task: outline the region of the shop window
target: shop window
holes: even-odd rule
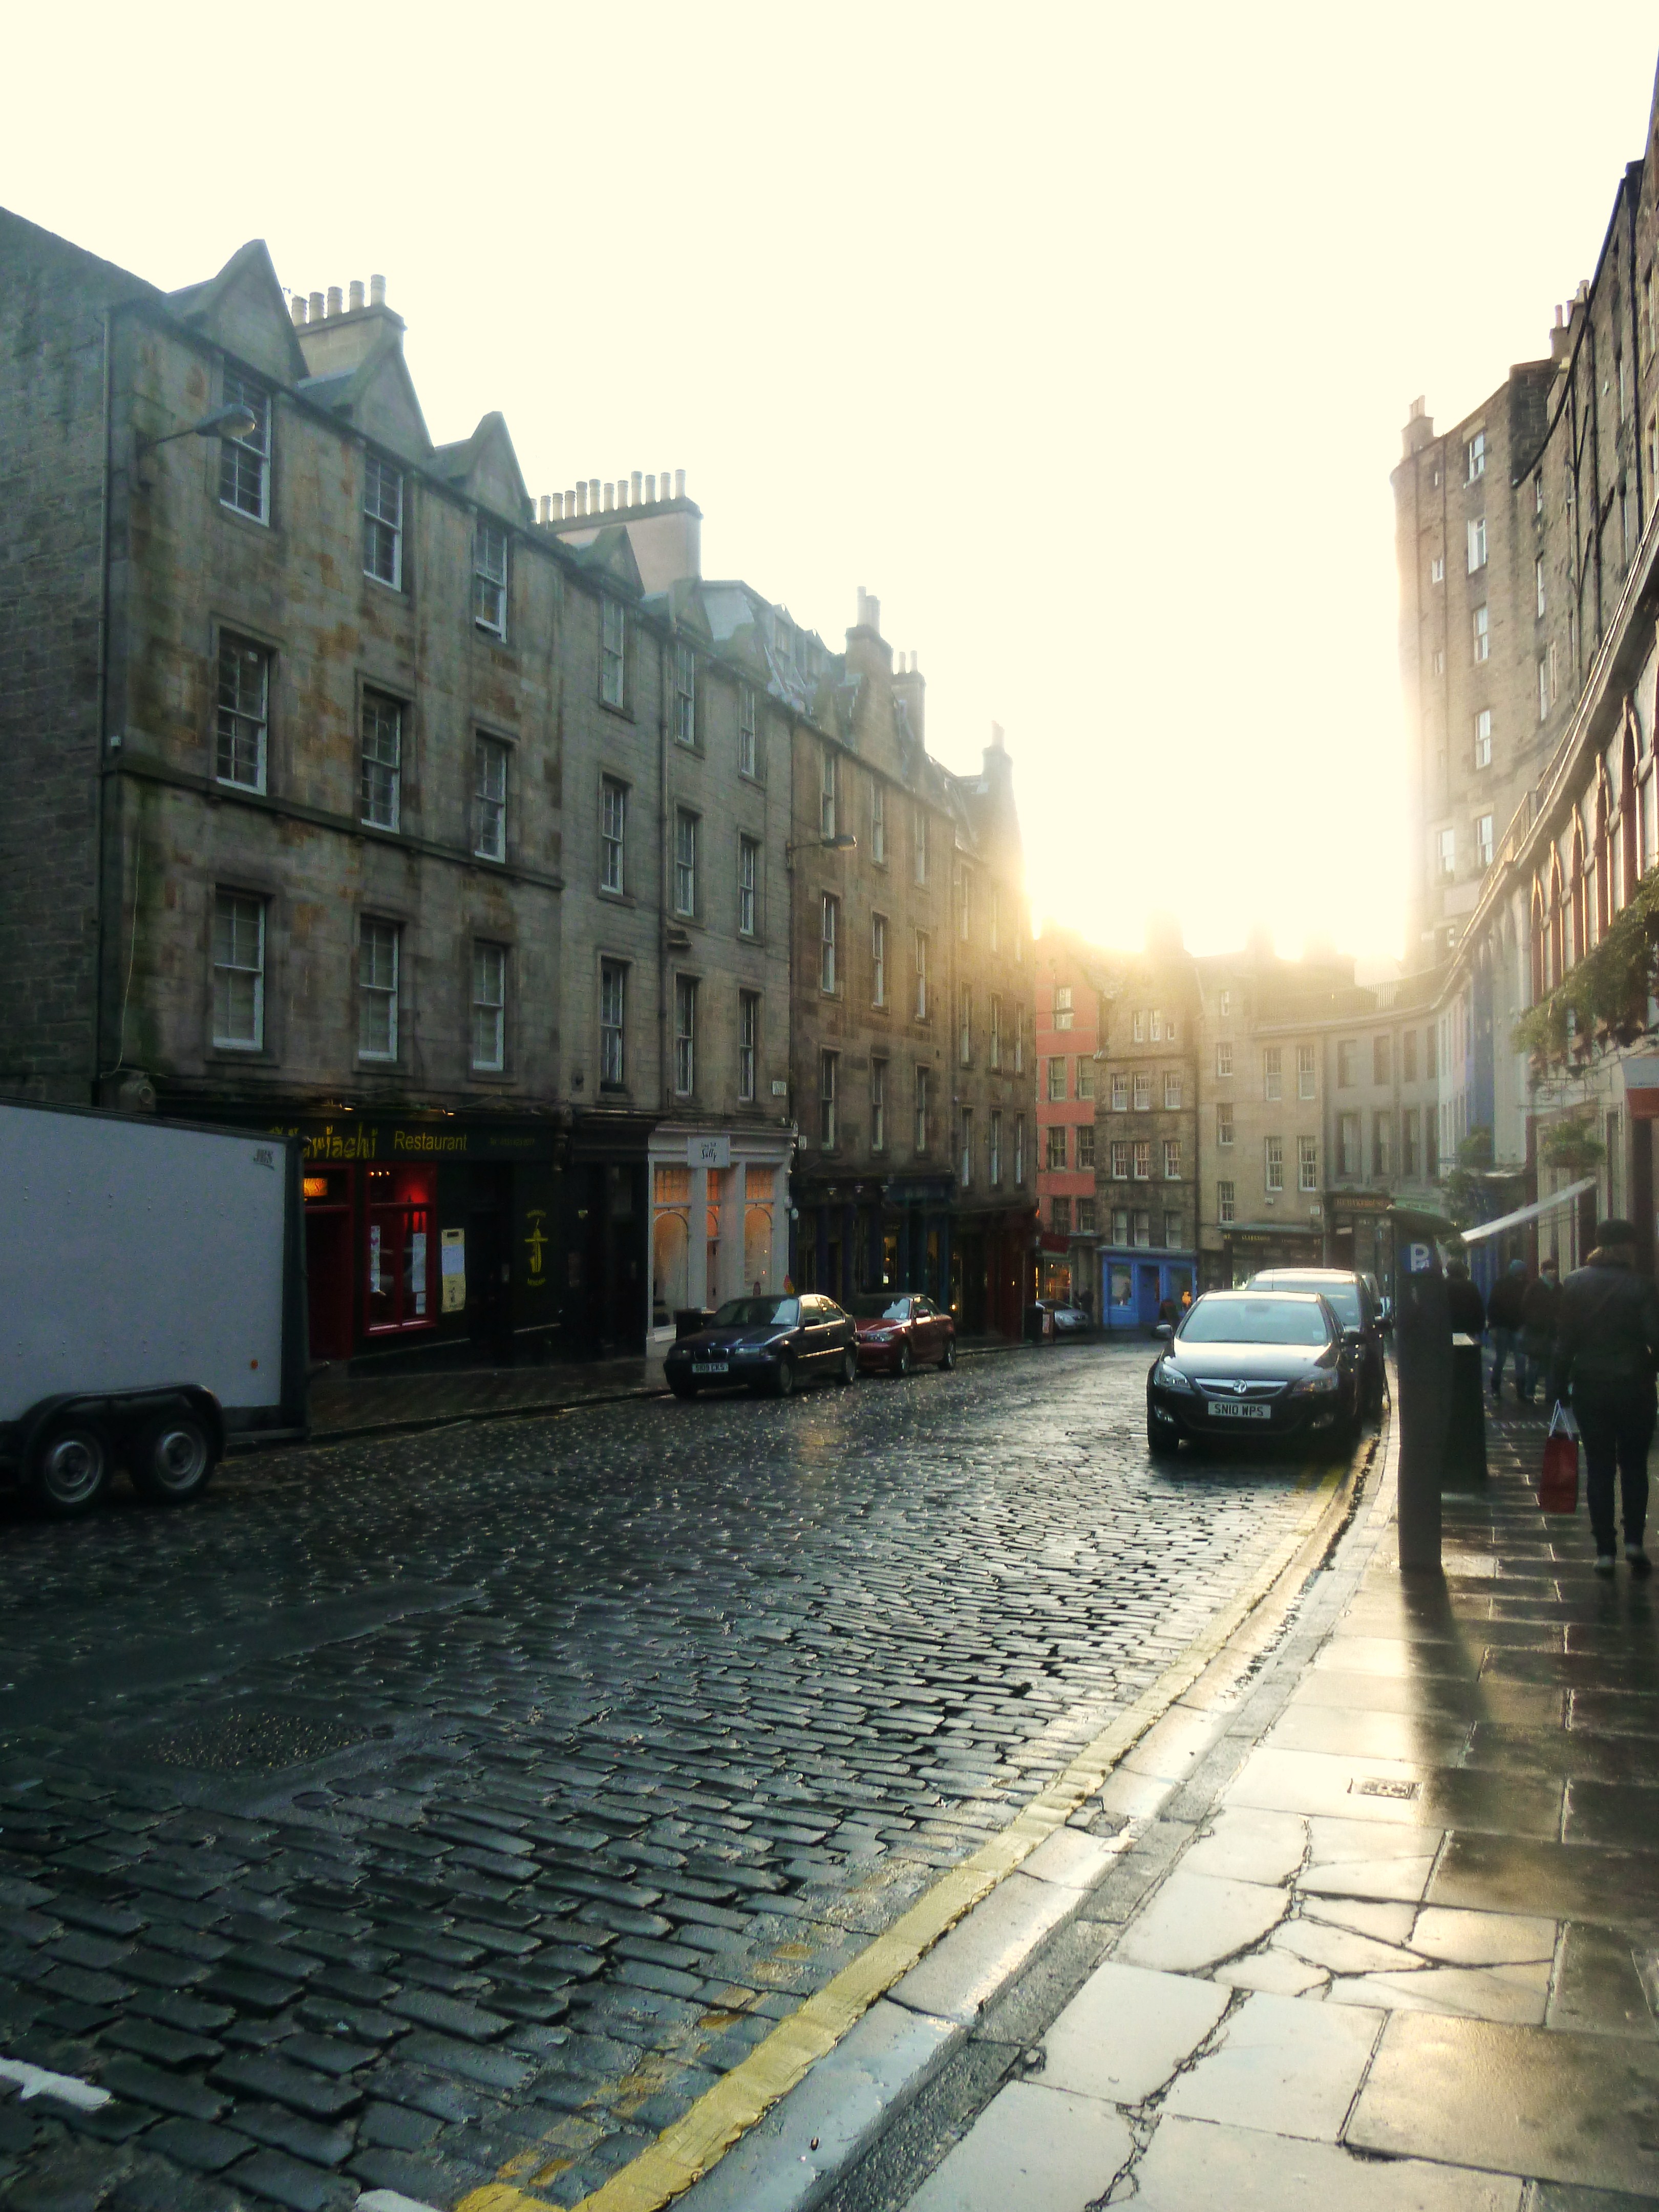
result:
[[[653,1242],[653,1327],[668,1327],[676,1311],[688,1306],[689,1246],[691,1171],[689,1166],[657,1165],[654,1171]]]
[[[366,1273],[368,1327],[371,1334],[430,1327],[436,1311],[434,1287],[436,1240],[434,1224],[434,1177],[431,1168],[369,1167],[367,1171]]]
[[[1131,1304],[1133,1298],[1133,1271],[1130,1266],[1114,1264],[1107,1271],[1108,1301],[1113,1308],[1126,1308]],[[1118,1224],[1115,1216],[1114,1242],[1127,1243],[1127,1237],[1118,1233]]]
[[[750,1295],[763,1295],[772,1285],[773,1209],[769,1203],[756,1203],[751,1200],[746,1204],[744,1223],[744,1279]]]

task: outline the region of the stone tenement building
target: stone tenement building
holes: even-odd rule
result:
[[[1573,1262],[1599,1206],[1636,1220],[1645,1267],[1654,1265],[1654,1003],[1632,983],[1631,945],[1640,945],[1659,841],[1655,769],[1655,514],[1659,463],[1659,95],[1641,153],[1620,174],[1593,272],[1557,317],[1549,359],[1516,369],[1492,400],[1443,440],[1415,410],[1396,483],[1402,583],[1402,673],[1426,781],[1416,819],[1420,925],[1447,963],[1436,1010],[1438,1137],[1443,1165],[1471,1133],[1489,1129],[1497,1166],[1528,1215],[1490,1259],[1547,1249]],[[1492,708],[1492,763],[1475,754],[1441,787],[1432,781],[1437,728],[1422,703],[1437,682],[1435,593],[1446,599],[1444,677],[1455,763],[1461,724]],[[1502,544],[1502,624],[1489,615],[1491,644],[1481,659],[1474,522],[1486,516],[1488,571]],[[1431,502],[1445,491],[1450,502],[1445,584],[1433,568]],[[1493,424],[1508,424],[1503,466],[1481,469],[1482,438]],[[1436,879],[1442,845],[1454,865]]]
[[[1547,358],[1517,365],[1486,401],[1441,434],[1417,400],[1404,433],[1405,457],[1393,476],[1401,597],[1400,645],[1407,721],[1410,874],[1407,964],[1436,966],[1462,936],[1499,849],[1513,850],[1535,821],[1538,793],[1623,610],[1659,483],[1659,276],[1655,271],[1654,157],[1650,147],[1620,177],[1594,275],[1557,313]]]
[[[1041,1295],[1063,1303],[1075,1302],[1097,1316],[1100,1285],[1097,1259],[1102,1227],[1097,1208],[1096,1133],[1096,1057],[1101,1041],[1101,989],[1113,957],[1085,944],[1073,933],[1048,926],[1036,943],[1036,1048],[1038,1205],[1040,1212]]]
[[[1095,1104],[1097,1203],[1103,1212],[1097,1316],[1108,1328],[1150,1327],[1162,1303],[1196,1289],[1198,1067],[1195,1056],[1200,1003],[1198,970],[1173,925],[1152,925],[1144,956],[1117,959],[1102,981]]]
[[[795,1126],[789,862],[799,730],[845,741],[824,696],[854,679],[831,657],[809,694],[779,672],[794,626],[769,609],[757,637],[733,635],[699,572],[697,510],[665,475],[531,501],[499,416],[456,445],[430,440],[380,283],[286,301],[262,244],[244,246],[212,281],[167,295],[14,216],[0,214],[0,1085],[13,1093],[301,1131],[307,1139],[307,1223],[314,1352],[396,1359],[660,1343],[677,1307],[787,1277]],[[951,857],[989,834],[946,778]],[[940,774],[918,748],[904,777],[932,792]],[[939,980],[949,1001],[958,965],[946,931]]]

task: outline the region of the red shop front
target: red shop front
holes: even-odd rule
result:
[[[357,1349],[356,1320],[360,1291],[363,1338],[385,1342],[434,1328],[441,1315],[436,1164],[308,1167],[304,1178],[311,1352],[315,1359],[345,1359]]]

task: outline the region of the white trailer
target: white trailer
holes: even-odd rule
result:
[[[0,1468],[47,1510],[62,1516],[89,1510],[123,1464],[143,1496],[178,1504],[200,1492],[229,1440],[258,1432],[304,1434],[307,1363],[300,1140],[100,1111],[0,1101]]]

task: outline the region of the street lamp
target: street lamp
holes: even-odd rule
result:
[[[822,837],[785,843],[783,850],[787,864],[798,850],[812,849],[839,852],[856,849],[858,839],[853,833],[842,832],[827,838]]]
[[[198,421],[173,432],[157,436],[137,434],[135,444],[141,457],[161,445],[189,435],[230,437],[235,439],[246,439],[258,428],[258,418],[253,410],[245,404],[237,404],[220,408]]]

